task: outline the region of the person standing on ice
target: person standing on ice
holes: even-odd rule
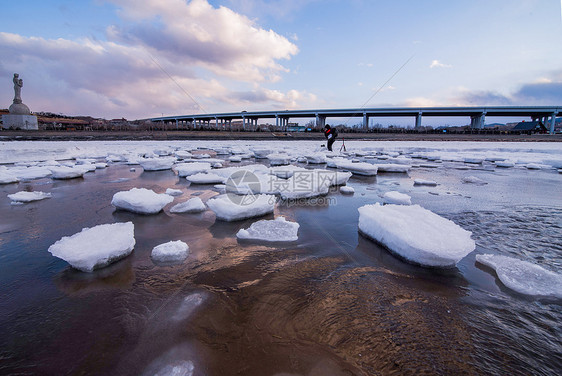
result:
[[[335,128],[331,129],[330,125],[326,125],[324,130],[324,134],[328,141],[327,143],[327,147],[329,151],[332,151],[332,146],[337,136],[337,131]]]

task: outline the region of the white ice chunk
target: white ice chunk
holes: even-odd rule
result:
[[[480,185],[484,185],[488,184],[487,182],[475,176],[467,176],[462,178],[462,182],[464,183]]]
[[[353,187],[349,186],[341,186],[339,190],[341,194],[353,194],[355,191]]]
[[[298,236],[297,234],[299,227],[299,223],[287,221],[284,217],[279,217],[274,220],[262,220],[255,222],[247,229],[240,229],[236,235],[238,239],[255,240],[271,242],[289,242],[298,240]]]
[[[304,171],[308,171],[307,169],[293,165],[287,165],[285,166],[279,166],[273,167],[269,170],[271,174],[277,176],[277,177],[286,179],[291,177],[293,176],[295,172],[300,171],[300,172]]]
[[[151,258],[158,262],[177,262],[185,260],[187,258],[189,251],[189,246],[184,242],[179,240],[177,241],[171,241],[154,247],[151,253]]]
[[[160,212],[163,208],[165,206],[173,201],[173,197],[166,194],[158,194],[151,190],[143,188],[133,188],[128,191],[123,191],[115,193],[112,200],[112,205],[119,209],[127,210],[133,212],[143,214],[154,214]]]
[[[543,165],[536,163],[529,163],[524,166],[528,169],[534,170],[538,170],[543,168]],[[549,165],[548,167],[550,167]]]
[[[363,162],[354,163],[349,161],[341,162],[336,163],[337,168],[349,171],[354,174],[359,175],[372,176],[377,174],[378,168],[377,166],[369,163]]]
[[[381,205],[377,203],[373,205],[366,205],[359,208],[359,230],[368,237],[382,244],[392,252],[413,263],[430,267],[453,267],[464,257],[475,249],[475,243],[471,238],[471,232],[463,229],[453,222],[417,205],[406,206],[402,205]]]
[[[208,206],[216,215],[217,219],[227,221],[233,221],[256,217],[271,213],[274,211],[275,203],[275,196],[263,194],[259,195],[245,195],[241,196],[232,194],[223,194],[207,201]]]
[[[273,154],[269,154],[267,157],[269,160],[271,166],[287,165],[290,164],[291,158],[291,156],[287,154],[279,153],[275,153]]]
[[[325,153],[317,152],[319,153],[314,153],[308,154],[305,156],[308,164],[321,164],[326,163],[326,155]]]
[[[183,159],[192,158],[192,154],[188,151],[184,150],[179,150],[174,153],[177,158]]]
[[[256,148],[252,150],[256,159],[266,159],[268,155],[273,153],[274,152],[270,149],[266,149]]]
[[[39,191],[33,192],[21,191],[16,193],[7,195],[9,199],[13,201],[11,202],[19,202],[24,203],[41,200],[48,198],[51,198],[51,193],[47,193]]]
[[[383,196],[384,202],[390,204],[407,205],[411,205],[411,198],[409,195],[395,191],[388,191],[390,192],[386,192]]]
[[[514,165],[516,164],[512,161],[508,160],[503,160],[505,161],[496,161],[496,165],[497,167],[508,168],[516,166]]]
[[[52,178],[57,179],[69,179],[82,177],[87,172],[85,169],[78,167],[70,167],[61,166],[57,167],[50,167],[51,172],[52,174]]]
[[[242,158],[241,156],[230,156],[229,159],[230,162],[241,162]]]
[[[437,182],[430,180],[428,180],[419,178],[414,180],[414,185],[429,186],[437,186]]]
[[[183,193],[183,191],[176,189],[168,188],[165,193],[168,195],[173,196],[181,196]]]
[[[392,164],[376,164],[378,171],[383,172],[391,172],[402,173],[407,172],[410,170],[411,166],[410,165],[394,163]]]
[[[194,184],[222,184],[224,183],[226,179],[225,178],[214,173],[197,173],[197,174],[186,176],[187,180]]]
[[[17,176],[21,180],[30,180],[43,178],[51,175],[52,174],[49,168],[45,167],[41,167],[31,166],[33,167],[21,168],[17,168],[10,171]]]
[[[5,184],[16,183],[19,181],[18,177],[13,174],[13,173],[6,171],[0,171],[0,184]]]
[[[101,268],[127,256],[131,253],[135,245],[134,230],[134,226],[132,222],[120,223],[99,225],[91,228],[85,228],[80,232],[69,237],[64,237],[59,240],[49,247],[48,251],[53,255],[66,261],[73,267],[82,271],[91,272],[95,269]]]
[[[505,286],[519,293],[527,295],[542,297],[551,297],[562,298],[562,275],[556,273],[545,269],[536,264],[501,255],[483,254],[476,256],[476,261],[494,269],[500,280]]]
[[[466,157],[464,160],[465,163],[476,164],[482,164],[484,160],[484,158],[478,157]]]
[[[107,168],[108,164],[103,162],[99,162],[94,164],[97,170],[98,169],[102,169]]]
[[[171,213],[197,213],[205,211],[206,207],[202,200],[198,197],[194,197],[184,202],[174,205],[170,210]]]
[[[145,171],[153,171],[166,170],[171,169],[173,165],[176,161],[176,157],[165,157],[161,158],[147,158],[139,160],[139,164],[142,166]]]
[[[187,176],[205,172],[211,170],[211,164],[207,162],[191,162],[193,163],[188,163],[176,164],[173,168],[178,174],[179,177],[185,177]]]

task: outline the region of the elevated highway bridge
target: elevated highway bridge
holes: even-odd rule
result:
[[[275,124],[279,127],[285,128],[291,118],[310,118],[315,120],[317,126],[324,126],[327,118],[362,118],[362,125],[367,130],[370,118],[383,117],[412,117],[416,129],[422,127],[422,117],[470,117],[470,124],[473,129],[483,129],[486,117],[517,117],[541,121],[551,133],[554,133],[554,127],[557,115],[562,113],[562,106],[493,106],[491,107],[417,107],[330,109],[266,111],[199,114],[157,117],[149,119],[153,122],[171,123],[176,125],[188,123],[197,128],[205,125],[209,126],[213,123],[218,128],[231,129],[233,121],[242,122],[242,129],[251,129],[257,127],[259,119],[275,119]]]

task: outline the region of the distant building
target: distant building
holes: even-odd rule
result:
[[[517,124],[512,130],[513,132],[528,133],[528,134],[535,133],[547,133],[548,131],[544,124],[542,122],[538,121],[532,121],[528,122],[522,121]]]

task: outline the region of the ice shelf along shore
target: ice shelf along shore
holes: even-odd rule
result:
[[[471,236],[471,232],[465,230],[451,221],[417,205],[381,205],[377,203],[372,205],[366,205],[359,208],[359,229],[361,233],[383,245],[392,252],[412,263],[428,267],[447,268],[454,267],[464,257],[475,249],[475,243]]]

